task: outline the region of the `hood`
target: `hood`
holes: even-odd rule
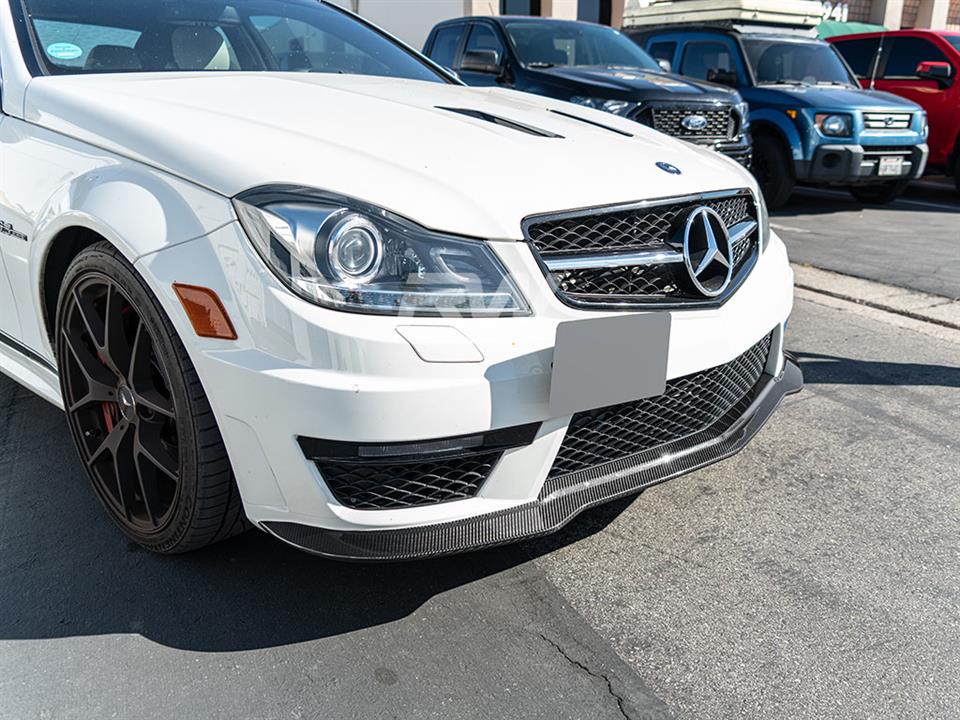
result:
[[[574,66],[560,66],[535,71],[554,80],[559,79],[567,82],[587,86],[599,92],[612,90],[629,93],[641,93],[644,100],[664,98],[690,100],[736,102],[734,90],[720,86],[699,82],[676,75],[634,68],[621,68]]]
[[[761,85],[752,89],[750,97],[762,97],[764,102],[774,104],[789,105],[812,108],[824,108],[834,110],[916,111],[919,107],[910,101],[886,92],[836,86]]]
[[[291,73],[163,73],[45,77],[35,79],[28,88],[24,114],[28,121],[169,172],[228,197],[257,186],[272,184],[303,185],[348,195],[395,212],[431,229],[494,239],[521,239],[521,219],[531,214],[754,185],[748,174],[726,159],[613,115],[517,92],[387,78]],[[673,176],[656,167],[657,162],[672,163],[684,172]],[[587,119],[571,119],[550,109]],[[508,126],[495,122],[498,117],[515,124]]]

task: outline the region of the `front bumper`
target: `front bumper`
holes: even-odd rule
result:
[[[752,138],[749,132],[744,132],[737,139],[730,141],[722,141],[711,143],[704,143],[705,146],[710,148],[733,159],[748,170],[752,168],[753,148]]]
[[[873,184],[893,181],[914,179],[921,176],[925,170],[930,151],[927,145],[880,146],[837,144],[835,145],[822,145],[817,148],[811,161],[798,161],[796,170],[798,179],[806,182],[849,185],[860,184]],[[898,176],[879,176],[880,158],[884,156],[899,156],[903,158],[902,174]]]
[[[551,416],[549,406],[553,351],[560,322],[621,314],[568,308],[555,295],[525,242],[491,243],[536,311],[534,317],[495,319],[400,318],[332,312],[303,302],[278,285],[235,223],[202,238],[177,245],[138,261],[191,354],[221,429],[249,519],[263,529],[309,550],[339,557],[381,559],[434,555],[499,543],[555,529],[587,507],[721,459],[741,448],[764,422],[784,394],[798,388],[799,378],[782,358],[783,328],[792,308],[792,274],[782,242],[774,235],[747,280],[721,307],[670,311],[672,319],[667,359],[668,381],[731,362],[772,330],[775,340],[766,373],[750,402],[713,429],[721,432],[678,447],[676,459],[651,458],[616,477],[571,478],[571,487],[545,491],[555,479],[549,476],[572,418]],[[419,507],[364,509],[340,503],[301,445],[301,438],[321,438],[328,443],[390,445],[495,432],[532,424],[539,428],[528,444],[507,450],[473,497]],[[196,338],[171,288],[173,282],[210,286],[220,295],[240,337],[234,344]],[[441,347],[411,343],[410,327],[444,337]],[[602,490],[590,489],[602,478]]]
[[[622,462],[609,463],[601,470],[592,469],[570,474],[545,484],[536,500],[507,510],[429,526],[363,532],[330,530],[290,522],[265,522],[261,527],[280,539],[304,550],[327,557],[352,560],[406,560],[471,551],[555,532],[585,510],[707,466],[735,454],[745,447],[763,426],[786,395],[800,391],[803,384],[802,372],[794,359],[787,357],[780,376],[764,375],[754,391],[714,426],[698,434],[641,454]]]

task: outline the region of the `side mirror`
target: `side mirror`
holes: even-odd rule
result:
[[[658,64],[662,70],[668,73],[672,73],[672,64],[669,60],[663,59],[658,59]]]
[[[479,73],[496,75],[500,75],[501,71],[501,65],[499,61],[498,54],[493,50],[473,50],[465,53],[460,65],[460,71],[474,72]]]
[[[919,63],[915,73],[922,79],[929,80],[936,82],[943,88],[948,87],[952,84],[953,68],[950,63],[941,61],[927,61]]]
[[[732,87],[736,87],[738,83],[738,77],[735,71],[711,69],[712,70],[708,70],[706,80],[713,83]]]

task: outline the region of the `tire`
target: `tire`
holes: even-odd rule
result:
[[[757,179],[764,196],[768,208],[772,210],[783,207],[789,199],[795,186],[795,181],[789,157],[781,141],[776,137],[769,135],[758,135],[755,141],[753,159],[753,172]]]
[[[909,183],[904,180],[899,180],[876,185],[872,185],[854,186],[850,187],[850,193],[855,199],[864,204],[883,205],[889,204],[902,195]]]
[[[56,352],[59,360],[61,388],[71,433],[93,488],[110,517],[130,539],[152,552],[174,554],[195,550],[243,532],[248,526],[226,451],[210,406],[195,369],[179,337],[153,294],[131,264],[111,245],[103,241],[82,251],[69,267],[61,289],[57,314]]]

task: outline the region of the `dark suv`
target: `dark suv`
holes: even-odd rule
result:
[[[458,73],[466,84],[476,86],[501,86],[571,102],[625,116],[667,134],[716,149],[749,166],[751,155],[748,108],[735,90],[668,73],[633,42],[614,29],[590,23],[539,18],[538,17],[464,17],[438,24],[430,33],[423,51],[435,62]]]

